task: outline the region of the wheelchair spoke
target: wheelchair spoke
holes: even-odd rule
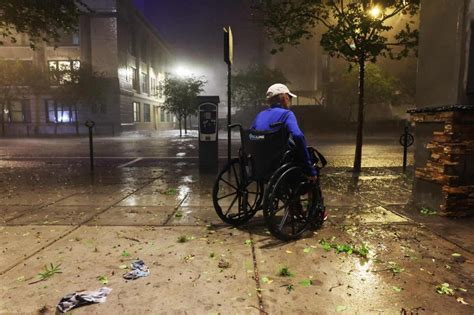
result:
[[[237,194],[231,203],[228,209],[227,208],[227,212],[223,215],[227,216],[228,212],[229,213],[235,202],[238,198],[239,197]]]
[[[238,190],[238,188],[233,185],[226,180],[222,177],[220,179],[225,183],[236,190]]]
[[[233,192],[233,193],[228,194],[224,196],[217,198],[217,200],[220,200],[231,196],[237,194],[237,192]]]
[[[239,185],[240,187],[240,184],[237,173],[235,168],[235,164],[232,164],[232,168],[234,172],[234,176],[238,187]]]
[[[278,227],[279,230],[281,231],[288,217],[289,213],[289,208],[287,208],[285,212],[284,216]]]

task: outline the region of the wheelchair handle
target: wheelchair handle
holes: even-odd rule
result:
[[[281,122],[276,122],[269,125],[270,128],[273,128],[284,125],[284,123],[280,121]]]
[[[231,129],[237,127],[241,130],[242,130],[242,125],[237,123],[233,124],[228,125],[228,128]]]

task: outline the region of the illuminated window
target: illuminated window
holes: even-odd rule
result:
[[[59,84],[63,84],[66,82],[71,82],[72,78],[72,71],[78,71],[80,67],[80,60],[48,60],[48,66],[50,74],[50,79],[55,83]]]
[[[146,73],[142,72],[141,73],[140,79],[141,83],[141,92],[144,93],[149,93],[148,84],[148,75]]]
[[[133,102],[133,121],[136,122],[140,122],[140,103],[136,102]]]
[[[26,100],[14,100],[9,102],[9,103],[4,105],[0,105],[2,121],[7,123],[26,122],[26,114],[25,116],[26,108]]]
[[[136,68],[132,67],[131,68],[131,83],[134,90],[138,90],[138,72]]]
[[[77,122],[77,109],[75,105],[68,105],[62,104],[54,100],[46,100],[47,122],[54,123],[70,123]]]
[[[151,121],[150,104],[144,104],[143,108],[144,122],[151,122]]]

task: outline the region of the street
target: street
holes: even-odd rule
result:
[[[222,223],[214,212],[211,195],[215,174],[199,173],[197,158],[197,141],[195,137],[177,138],[175,131],[159,136],[100,138],[95,141],[96,165],[94,175],[89,174],[88,139],[0,139],[0,205],[1,209],[0,310],[7,314],[30,313],[53,314],[60,297],[78,290],[94,290],[106,285],[113,289],[105,303],[87,306],[74,310],[74,314],[148,313],[233,314],[335,314],[474,314],[474,242],[472,234],[472,220],[450,220],[434,215],[424,215],[410,204],[412,177],[401,172],[401,148],[396,139],[367,139],[363,157],[363,171],[356,184],[348,170],[353,158],[353,141],[333,138],[319,139],[316,147],[327,156],[330,163],[321,176],[329,218],[322,228],[295,242],[281,243],[269,235],[260,212],[247,224],[237,229]],[[121,277],[134,259],[141,259],[151,268],[149,277],[126,281]],[[60,269],[45,278],[37,277],[52,265]],[[363,246],[368,249],[367,255],[360,255],[356,249]],[[225,156],[225,140],[221,140],[220,155]],[[313,137],[308,137],[310,145],[316,142]]]

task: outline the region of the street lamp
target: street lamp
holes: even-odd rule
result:
[[[377,6],[372,7],[369,11],[369,13],[372,17],[376,19],[380,17],[382,15],[382,11],[380,7],[376,5]]]
[[[176,67],[174,71],[176,75],[183,78],[192,76],[192,73],[188,66],[186,67],[182,65],[180,65]]]

